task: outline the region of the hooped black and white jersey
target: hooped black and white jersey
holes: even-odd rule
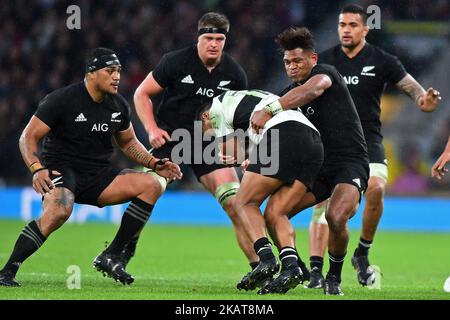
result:
[[[130,108],[128,103],[120,94],[114,95],[107,94],[101,103],[93,102],[83,81],[54,91],[42,99],[34,115],[52,129],[44,139],[42,153],[43,161],[45,165],[57,164],[82,165],[94,167],[101,167],[109,165],[111,156],[113,152],[112,137],[116,132],[128,129],[130,125]]]
[[[259,143],[266,131],[278,124],[289,121],[294,121],[299,122],[317,131],[313,124],[300,112],[295,110],[289,110],[280,112],[269,120],[260,134],[255,134],[251,128],[250,121],[251,117],[254,112],[262,109],[272,102],[279,99],[279,96],[262,90],[241,90],[239,91],[228,91],[213,99],[209,115],[212,128],[215,132],[215,136],[218,138],[224,137],[233,133],[238,130],[246,132],[254,143]]]
[[[164,88],[163,96],[159,108],[157,115],[157,122],[160,127],[170,133],[177,128],[182,128],[193,131],[195,118],[198,111],[205,103],[210,102],[213,98],[228,90],[241,90],[247,88],[247,77],[241,66],[229,55],[224,51],[222,55],[221,61],[210,73],[206,68],[198,55],[197,47],[195,45],[165,54],[157,66],[152,72],[153,77],[160,86]]]
[[[387,83],[396,84],[408,74],[398,58],[385,52],[381,49],[366,42],[362,50],[354,58],[349,58],[343,51],[340,45],[331,48],[319,54],[319,63],[328,64],[333,65],[343,77],[346,83],[360,117],[365,137],[367,142],[371,142],[382,143],[380,112],[381,114],[380,102],[381,96]]]

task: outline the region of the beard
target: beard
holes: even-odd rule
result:
[[[360,40],[359,42],[352,41],[349,43],[341,43],[342,45],[342,47],[350,49],[354,49],[356,47],[360,44]]]

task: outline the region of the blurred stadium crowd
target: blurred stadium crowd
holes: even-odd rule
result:
[[[326,19],[335,21],[340,7],[345,1],[301,0],[274,1],[270,0],[195,0],[97,1],[16,0],[2,2],[0,16],[0,186],[30,185],[31,177],[23,163],[18,147],[18,138],[25,125],[46,93],[74,82],[82,81],[85,55],[93,48],[103,46],[116,50],[124,67],[119,90],[131,103],[134,90],[157,63],[164,53],[196,42],[196,22],[205,11],[218,11],[227,15],[232,23],[225,49],[243,66],[248,75],[249,87],[275,90],[284,84],[272,76],[283,71],[273,38],[278,32],[291,25],[307,26],[316,33],[316,38],[320,39],[321,25]],[[431,164],[442,150],[450,131],[450,114],[444,88],[450,83],[432,83],[443,95],[444,102],[440,107],[448,110],[442,113],[448,120],[442,121],[425,153],[414,142],[403,139],[404,143],[388,145],[387,149],[394,178],[390,182],[390,192],[400,194],[418,194],[441,188],[450,188],[450,183],[433,184],[428,178]],[[420,0],[372,1],[354,1],[366,6],[376,3],[381,9],[382,21],[420,21],[433,22],[432,26],[447,25],[447,32],[437,32],[448,48],[449,34],[450,1],[444,0]],[[420,55],[410,55],[408,51],[395,45],[395,37],[383,29],[369,35],[369,41],[398,56],[412,75],[419,79],[433,61],[437,61],[437,57],[424,61]],[[81,11],[81,30],[70,30],[66,27],[67,7],[72,4],[80,5]],[[134,115],[134,125],[141,141],[148,147],[147,136]],[[188,182],[174,187],[196,187],[195,177],[186,177]],[[127,160],[117,153],[114,160],[122,166],[127,166]],[[318,46],[323,49],[338,43],[336,34],[335,42]],[[442,51],[435,51],[436,56]]]

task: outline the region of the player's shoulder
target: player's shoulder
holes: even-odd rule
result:
[[[312,74],[323,74],[321,73],[335,75],[339,75],[339,73],[337,69],[332,65],[324,63],[318,63],[318,64],[314,66],[312,70]]]
[[[235,74],[236,73],[245,73],[244,69],[242,67],[231,55],[226,52],[223,52],[222,58],[222,62],[223,70],[227,73]]]
[[[184,48],[171,51],[164,54],[163,58],[173,63],[174,62],[181,62],[181,63],[189,59],[195,58],[196,50],[195,51],[195,46],[189,46]]]
[[[367,48],[372,58],[379,60],[381,62],[396,60],[399,59],[393,54],[392,54],[377,46],[369,43],[366,43]]]
[[[319,59],[319,63],[323,63],[326,64],[330,63],[336,59],[338,55],[340,49],[340,45],[338,43],[338,45],[331,47],[323,51],[318,54]]]
[[[119,110],[124,110],[126,111],[130,109],[130,106],[127,100],[119,93],[118,93],[114,95],[110,95],[112,103],[113,103],[114,109]]]
[[[224,51],[223,54],[222,59],[223,63],[230,67],[238,68],[242,68],[240,65],[231,55]]]
[[[40,104],[52,102],[52,103],[56,103],[60,101],[62,101],[65,103],[75,100],[72,98],[75,98],[80,95],[83,89],[84,82],[78,82],[78,83],[74,83],[64,87],[60,88],[57,89],[49,93],[41,100]]]

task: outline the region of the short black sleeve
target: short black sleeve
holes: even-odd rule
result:
[[[121,126],[118,130],[118,131],[122,131],[126,130],[130,127],[131,119],[131,109],[129,104],[126,100],[122,95],[118,94],[117,96],[118,98],[117,100],[120,105],[120,109],[121,109],[124,115],[123,120],[124,120]]]
[[[339,74],[335,68],[330,65],[321,64],[317,64],[312,70],[310,75],[308,78],[308,79],[314,76],[315,75],[323,74],[327,75],[330,79],[333,84],[337,79],[336,78]]]
[[[174,73],[171,66],[175,64],[170,62],[170,57],[166,53],[161,59],[157,66],[156,67],[152,72],[152,74],[154,78],[159,85],[164,88],[169,86],[171,84]]]
[[[399,59],[395,56],[385,53],[386,63],[385,61],[386,82],[388,82],[392,84],[396,84],[397,83],[407,75],[407,73],[403,65]]]
[[[63,108],[62,107],[62,103],[57,92],[53,92],[45,96],[40,102],[36,111],[34,115],[41,120],[47,125],[51,128],[53,128],[60,122]]]

